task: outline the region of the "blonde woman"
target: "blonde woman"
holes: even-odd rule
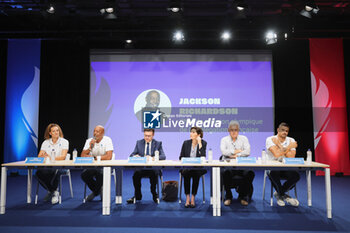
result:
[[[64,139],[62,130],[58,124],[51,123],[47,127],[44,135],[45,139],[41,146],[40,153],[39,151],[38,157],[44,157],[51,160],[64,160],[66,157],[69,148],[69,144],[68,140]],[[48,201],[51,197],[51,203],[54,204],[58,203],[59,199],[59,192],[57,191],[59,179],[60,171],[56,169],[42,168],[44,169],[38,169],[36,173],[36,177],[41,185],[49,192],[43,200]]]

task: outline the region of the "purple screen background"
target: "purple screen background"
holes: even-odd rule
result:
[[[134,149],[137,140],[142,139],[141,123],[134,114],[134,103],[139,94],[149,89],[156,89],[162,91],[169,97],[172,107],[274,107],[273,96],[272,73],[271,61],[218,61],[154,62],[122,62],[110,61],[102,62],[91,62],[91,83],[89,137],[91,137],[94,126],[100,124],[104,125],[106,130],[105,135],[110,136],[113,141],[116,159],[126,159]],[[178,159],[183,141],[189,139],[189,132],[156,132],[154,138],[163,142],[163,148],[167,159],[174,160]],[[265,139],[273,134],[273,115],[271,115],[271,132],[240,133],[247,136],[251,145],[251,156],[259,157],[265,145]],[[207,151],[212,148],[214,155],[214,159],[218,159],[221,154],[220,149],[220,141],[222,137],[227,136],[229,132],[204,132],[204,140],[208,142]],[[220,105],[179,105],[180,98],[220,98]]]

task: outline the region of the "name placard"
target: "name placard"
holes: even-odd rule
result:
[[[192,158],[182,158],[181,160],[182,164],[201,164],[201,158],[199,157],[194,157]]]
[[[284,164],[304,164],[304,159],[302,158],[284,158],[283,161]]]
[[[74,163],[77,164],[89,164],[93,163],[94,159],[93,157],[77,157],[76,159],[75,157]]]
[[[146,164],[147,162],[147,158],[145,157],[129,157],[128,159],[128,163],[133,163],[142,164]]]
[[[246,163],[251,164],[256,164],[256,157],[237,157],[237,163],[240,164],[248,164]]]
[[[33,164],[42,164],[44,163],[44,159],[46,158],[43,157],[27,157],[25,161],[25,163],[30,164],[28,163]]]

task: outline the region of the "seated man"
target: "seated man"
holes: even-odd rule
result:
[[[95,157],[97,160],[97,156],[101,156],[101,160],[111,160],[113,153],[113,145],[112,141],[110,137],[104,136],[104,127],[99,125],[94,128],[93,138],[87,139],[82,152],[81,157]],[[101,168],[97,169],[93,168],[89,168],[84,170],[81,175],[82,180],[86,183],[92,192],[86,199],[86,201],[91,201],[97,196],[101,194],[101,189],[103,182],[103,173]]]
[[[297,142],[293,138],[287,137],[289,130],[289,125],[286,123],[281,123],[277,130],[277,135],[266,138],[266,143],[267,155],[269,160],[275,160],[282,161],[283,157],[291,158],[295,158],[296,152]],[[279,206],[285,206],[285,202],[293,206],[298,206],[299,202],[296,198],[292,198],[286,194],[290,189],[294,187],[300,178],[299,172],[295,171],[282,170],[280,171],[272,170],[268,175],[275,190],[274,195],[276,199]],[[285,179],[285,182],[282,186],[281,179]]]
[[[252,183],[254,179],[255,175],[253,171],[246,170],[242,170],[226,169],[223,173],[223,180],[224,186],[226,193],[224,204],[227,206],[231,204],[232,195],[231,188],[235,187],[239,194],[238,198],[240,201],[241,205],[246,206],[248,205],[251,199],[253,192],[253,187]],[[222,159],[235,159],[238,157],[246,157],[250,155],[250,145],[247,137],[239,134],[240,124],[236,121],[231,121],[228,128],[229,135],[221,139],[220,147],[222,154]]]
[[[159,160],[165,160],[165,155],[163,150],[161,141],[157,141],[153,139],[154,135],[154,129],[144,129],[144,139],[137,141],[134,151],[131,153],[130,157],[134,156],[138,157],[142,157],[146,156],[149,159],[155,155],[155,151],[159,151]],[[133,197],[127,200],[128,204],[134,203],[135,200],[142,200],[141,185],[141,178],[145,177],[149,177],[151,186],[150,187],[151,192],[153,196],[153,201],[157,204],[158,196],[156,189],[157,182],[159,171],[160,170],[138,169],[134,171],[133,179],[133,183],[135,191]]]

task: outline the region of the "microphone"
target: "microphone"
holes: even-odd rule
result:
[[[91,151],[94,147],[94,145],[95,143],[91,144],[90,145],[90,149]],[[96,142],[96,137],[94,135],[93,140],[95,140]]]

